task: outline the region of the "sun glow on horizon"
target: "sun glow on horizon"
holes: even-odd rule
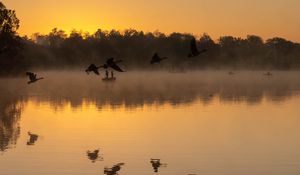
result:
[[[18,0],[7,0],[3,2],[8,8],[16,10],[17,15],[21,22],[19,34],[30,36],[34,33],[48,34],[54,28],[61,29],[69,33],[73,30],[88,32],[92,34],[98,29],[109,30],[113,29],[122,30],[131,28],[139,31],[150,32],[158,30],[164,33],[169,34],[173,32],[190,33],[197,35],[208,33],[213,39],[217,39],[221,36],[230,35],[243,38],[250,34],[258,35],[265,39],[276,37],[282,37],[294,41],[300,41],[300,36],[298,32],[300,28],[299,11],[300,5],[300,1],[296,0],[289,0],[285,1],[277,0],[255,0],[251,1],[235,0],[228,0],[224,1],[216,0],[193,0],[183,1],[179,0],[151,1],[145,1],[131,0],[126,2],[119,0],[112,1],[94,0],[81,1],[79,0],[64,0],[59,2],[48,0],[39,1],[31,0],[24,1]]]

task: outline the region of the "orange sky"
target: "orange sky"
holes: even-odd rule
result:
[[[300,42],[300,1],[298,0],[146,0],[62,0],[58,1],[52,0],[4,0],[3,2],[8,8],[16,10],[18,18],[21,20],[21,26],[18,32],[22,35],[30,35],[35,32],[48,33],[54,27],[60,28],[69,32],[73,29],[87,31],[93,33],[97,28],[106,29],[122,29],[132,28],[145,31],[153,31],[158,30],[166,33],[175,32],[187,32],[199,35],[205,32],[212,36],[215,39],[222,35],[230,35],[244,37],[248,34],[260,35],[265,39],[276,36],[283,37],[295,41]]]

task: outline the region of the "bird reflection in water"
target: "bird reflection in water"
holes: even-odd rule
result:
[[[126,165],[123,163],[119,163],[110,168],[105,167],[104,170],[104,174],[109,175],[118,175],[118,173],[117,172],[121,170],[121,166]]]
[[[28,132],[29,138],[28,142],[27,140],[27,145],[34,145],[36,141],[37,141],[39,136],[36,134],[34,134],[30,132]]]
[[[93,152],[88,150],[87,153],[87,157],[93,162],[91,163],[95,163],[97,161],[102,161],[103,159],[104,158],[99,155],[99,148],[98,150],[94,150]]]
[[[168,165],[166,164],[162,164],[160,161],[160,159],[151,159],[150,162],[151,163],[155,173],[157,173],[159,168],[161,167],[165,167]]]

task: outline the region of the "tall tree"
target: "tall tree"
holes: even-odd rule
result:
[[[0,61],[1,69],[0,73],[6,73],[9,71],[13,72],[22,67],[25,66],[22,62],[22,58],[20,54],[21,48],[22,48],[21,43],[21,39],[17,34],[16,32],[19,27],[19,20],[16,16],[16,14],[14,10],[7,9],[5,5],[1,2],[0,3]]]
[[[1,2],[0,3],[0,33],[6,33],[15,34],[17,30],[19,27],[19,20],[16,16],[16,14],[14,10],[7,9],[5,5]]]

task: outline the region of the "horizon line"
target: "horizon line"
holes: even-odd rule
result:
[[[199,38],[205,34],[209,36],[210,36],[213,41],[218,42],[221,37],[231,36],[232,37],[240,39],[246,39],[248,35],[249,36],[257,36],[259,37],[265,42],[270,39],[277,38],[281,38],[294,43],[296,44],[300,44],[300,41],[294,40],[280,36],[264,37],[261,36],[257,34],[247,34],[244,36],[238,36],[227,34],[229,35],[220,35],[219,37],[215,38],[211,36],[208,32],[204,32],[201,34],[197,34],[190,32],[180,32],[176,31],[170,32],[163,32],[158,29],[157,29],[153,31],[148,31],[140,30],[133,28],[115,29],[116,28],[107,29],[99,28],[92,32],[86,30],[80,29],[79,30],[74,28],[73,29],[69,29],[67,30],[56,27],[55,27],[47,32],[34,32],[30,34],[30,36],[26,34],[22,34],[21,32],[15,32],[21,37],[27,37],[31,39],[33,38],[34,34],[47,35],[51,33],[54,29],[57,29],[57,31],[62,31],[68,36],[66,37],[70,37],[70,35],[73,31],[79,33],[84,34],[82,35],[87,34],[90,36],[94,35],[98,30],[100,30],[108,33],[114,30],[115,31],[120,32],[121,35],[123,35],[126,30],[134,30],[140,33],[141,32],[145,33],[143,34],[147,34],[151,33],[154,34],[157,32],[162,34],[168,37],[169,36],[175,33],[187,35],[191,35],[195,37],[196,39]]]

